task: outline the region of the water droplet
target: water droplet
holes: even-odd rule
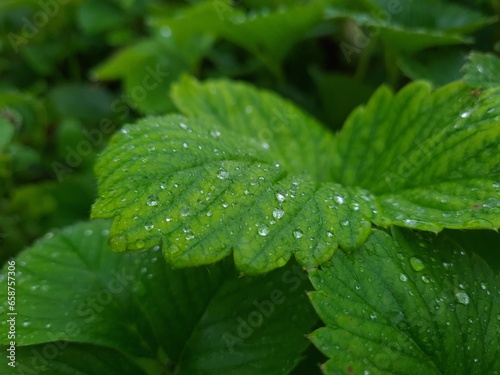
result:
[[[92,235],[93,232],[91,231],[93,230],[87,229],[84,231],[84,236],[88,236],[87,237]]]
[[[273,210],[273,217],[276,219],[281,219],[284,215],[285,212],[284,211],[281,207],[278,207]]]
[[[216,130],[212,130],[210,133],[213,138],[217,138],[220,137],[221,133],[220,132]]]
[[[267,236],[269,233],[269,229],[267,225],[263,224],[258,228],[258,234],[261,236]]]
[[[168,217],[164,220],[167,222],[171,222],[173,219],[170,217]]]
[[[279,190],[281,191],[276,192],[276,197],[278,201],[282,203],[283,202],[284,202],[286,198],[286,194],[283,190]]]
[[[47,329],[51,328],[52,324],[51,323],[47,323],[45,326],[46,330]]]
[[[377,318],[377,314],[375,312],[371,312],[373,313],[370,313],[370,318],[373,320]]]
[[[295,229],[293,232],[294,237],[297,239],[299,239],[303,237],[303,234],[302,230],[298,229]]]
[[[327,231],[327,237],[331,238],[331,237],[335,236],[334,235],[333,231]]]
[[[344,199],[343,197],[339,195],[335,195],[334,197],[334,201],[339,204],[343,204],[344,203]]]
[[[251,105],[247,105],[245,108],[245,113],[249,114],[253,112],[253,107]]]
[[[160,28],[160,32],[161,36],[165,38],[169,38],[172,34],[170,27],[164,26]]]
[[[349,220],[343,220],[342,222],[341,220],[341,225],[344,226],[348,226],[349,224]]]
[[[228,173],[225,169],[221,168],[220,168],[219,172],[217,174],[217,178],[223,180],[229,177],[229,171]]]
[[[154,224],[150,221],[149,221],[145,224],[144,228],[149,231],[150,229],[151,231],[154,227]]]
[[[461,292],[463,291],[455,293],[455,296],[458,302],[464,305],[468,305],[470,301],[470,299],[469,295],[465,292]]]
[[[140,249],[144,248],[145,244],[146,243],[142,240],[140,239],[135,242],[137,243],[135,243],[137,248]]]
[[[31,323],[28,321],[24,321],[22,324],[23,327],[28,327]]]
[[[407,282],[408,279],[406,275],[404,274],[400,274],[399,279],[404,282]]]
[[[190,212],[189,207],[185,206],[180,209],[180,214],[183,218],[184,217],[188,216]]]
[[[466,118],[470,116],[471,114],[471,112],[469,111],[465,111],[467,112],[464,112],[461,114],[460,115],[461,118]]]
[[[190,128],[184,123],[180,122],[179,125],[182,129],[187,130]]]
[[[418,258],[414,257],[410,258],[410,264],[413,269],[418,272],[424,269],[425,267],[425,263],[424,265],[423,261]]]
[[[188,149],[189,147],[188,143],[184,142],[182,146],[184,147],[182,148]]]
[[[422,275],[424,276],[421,276],[421,280],[425,283],[429,283],[430,281],[430,280],[426,275]]]
[[[206,216],[211,217],[212,215],[212,210],[211,212],[210,210],[206,212]]]
[[[399,260],[403,260],[404,259],[404,255],[401,253],[397,253],[396,256]]]
[[[159,199],[157,195],[150,195],[147,199],[147,205],[153,207],[158,205],[159,203]]]

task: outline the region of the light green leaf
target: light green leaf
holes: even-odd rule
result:
[[[154,22],[157,27],[168,27],[174,35],[192,35],[209,33],[226,39],[240,46],[261,59],[275,73],[279,72],[281,62],[289,51],[306,33],[313,26],[321,19],[323,6],[320,2],[314,1],[306,5],[291,6],[280,11],[256,13],[247,15],[223,1],[208,1],[189,8],[176,18],[157,17]]]
[[[348,119],[338,139],[338,157],[333,168],[335,180],[347,186],[357,186],[368,189],[376,196],[382,208],[382,216],[390,220],[393,224],[437,232],[443,228],[475,228],[494,229],[500,227],[500,111],[500,89],[486,90],[479,94],[469,89],[460,81],[433,91],[427,83],[412,83],[395,95],[384,87],[377,91],[366,106],[355,110]]]
[[[313,343],[331,359],[323,366],[324,374],[465,374],[494,374],[500,367],[500,353],[498,342],[500,331],[500,285],[498,279],[482,260],[465,252],[454,243],[443,236],[422,235],[395,228],[392,236],[376,230],[361,249],[350,256],[338,251],[329,265],[311,273],[311,280],[318,291],[310,293],[312,302],[326,326],[315,331],[311,336]]]
[[[465,74],[463,79],[468,84],[476,88],[492,88],[500,86],[500,59],[494,55],[490,54],[476,53],[471,53],[469,60],[464,67]]]
[[[237,268],[248,273],[265,272],[284,265],[293,254],[304,267],[316,266],[329,259],[338,245],[348,249],[355,248],[365,240],[370,230],[370,219],[379,211],[369,193],[357,188],[347,188],[326,181],[330,170],[329,154],[334,148],[333,137],[315,121],[287,102],[270,93],[257,90],[247,85],[216,81],[202,85],[186,79],[174,91],[175,101],[182,110],[198,119],[175,116],[145,119],[134,126],[128,126],[115,136],[97,164],[96,170],[99,177],[99,198],[93,208],[93,218],[115,218],[111,232],[111,243],[114,250],[137,250],[160,245],[167,260],[176,267],[205,264],[217,261],[233,253]]]
[[[20,254],[16,260],[16,340],[18,350],[27,345],[50,343],[60,340],[76,343],[85,343],[120,351],[145,366],[155,364],[162,367],[165,372],[171,367],[176,374],[252,374],[259,373],[272,375],[288,373],[297,363],[308,344],[304,336],[316,322],[316,317],[304,291],[310,287],[307,277],[298,265],[290,264],[284,268],[260,277],[238,277],[233,264],[226,262],[204,267],[172,271],[165,263],[158,248],[143,252],[120,254],[111,252],[107,245],[110,222],[95,221],[69,227],[57,234],[51,234]],[[4,319],[0,325],[0,344],[8,344],[8,324]],[[1,288],[0,293],[2,315],[9,311],[7,300],[7,288]],[[2,270],[0,280],[7,281],[7,264]]]
[[[144,371],[123,354],[115,350],[91,345],[71,343],[61,341],[57,342],[35,345],[16,347],[16,365],[13,367],[8,365],[8,358],[3,360],[0,368],[2,375],[119,375],[145,375]],[[6,352],[9,347],[2,346],[2,352]]]

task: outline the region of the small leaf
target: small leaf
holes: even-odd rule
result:
[[[313,343],[330,358],[323,368],[325,374],[390,374],[481,374],[492,373],[500,367],[500,353],[498,342],[500,331],[500,286],[491,269],[478,257],[472,257],[447,238],[413,233],[406,230],[395,229],[392,236],[376,230],[360,250],[349,256],[337,251],[330,265],[311,273],[311,279],[317,291],[310,294],[312,302],[326,326],[315,331],[311,336]]]
[[[224,262],[205,267],[172,271],[165,263],[158,248],[136,253],[118,254],[110,251],[107,244],[110,223],[105,221],[76,224],[56,234],[51,234],[20,254],[16,260],[16,342],[20,355],[29,356],[34,352],[24,350],[38,344],[37,349],[47,346],[62,345],[59,341],[91,344],[102,349],[101,359],[107,352],[111,358],[121,359],[115,350],[137,360],[156,363],[175,370],[177,374],[255,374],[257,367],[260,374],[287,374],[298,362],[308,343],[303,334],[311,330],[317,319],[304,291],[311,288],[306,273],[294,263],[264,276],[254,277],[238,277],[231,262]],[[0,313],[5,315],[11,306],[7,303],[7,287],[0,290]],[[5,318],[0,325],[0,344],[9,345],[7,334],[9,327]],[[60,351],[51,359],[55,362],[64,362],[65,351]],[[7,264],[0,275],[0,280],[7,281]],[[58,369],[59,363],[51,363],[49,368]]]
[[[469,60],[464,67],[465,74],[463,80],[472,87],[481,89],[499,87],[500,85],[500,59],[494,55],[490,54],[476,53],[471,53]]]

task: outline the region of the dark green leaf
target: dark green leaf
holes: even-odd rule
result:
[[[91,344],[118,350],[136,358],[152,361],[160,361],[168,367],[176,367],[179,374],[281,374],[286,374],[295,366],[308,343],[304,335],[315,324],[316,318],[304,292],[311,287],[305,274],[298,266],[293,264],[262,277],[238,277],[231,262],[227,262],[205,267],[174,271],[167,267],[158,248],[144,252],[121,254],[110,252],[107,246],[109,223],[103,220],[72,226],[55,235],[51,234],[20,254],[16,261],[16,341],[19,348],[28,345],[48,343],[60,340]],[[7,288],[2,288],[0,295],[2,301],[1,314],[10,311],[7,302]],[[8,323],[4,319],[0,325],[1,343],[7,344]],[[4,282],[7,278],[7,264],[0,277]]]
[[[325,374],[465,374],[494,374],[500,367],[500,352],[498,342],[500,331],[500,284],[490,268],[479,258],[466,253],[455,243],[442,236],[422,235],[403,230],[395,229],[392,236],[377,230],[359,251],[351,255],[338,252],[332,260],[331,264],[311,273],[311,280],[318,291],[311,294],[311,300],[326,326],[315,331],[311,337],[316,346],[331,359],[324,366]]]

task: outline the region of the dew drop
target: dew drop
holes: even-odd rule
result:
[[[414,257],[410,258],[410,264],[413,269],[418,272],[424,269],[425,267],[425,263],[424,265],[423,261],[418,258]]]
[[[429,283],[430,281],[430,280],[426,275],[422,275],[424,276],[421,276],[421,280],[425,283]]]
[[[302,230],[298,229],[295,229],[293,232],[294,237],[297,239],[299,239],[303,237],[303,234]]]
[[[212,210],[211,212],[210,210],[206,212],[206,216],[211,217],[212,215]]]
[[[219,172],[217,174],[217,178],[221,180],[223,180],[229,177],[229,171],[228,173],[225,169],[221,168],[220,168]]]
[[[407,282],[408,279],[406,275],[404,274],[400,274],[399,279],[404,282]]]
[[[268,235],[269,233],[269,229],[267,225],[263,224],[258,228],[258,233],[259,235],[264,237]]]
[[[281,219],[284,215],[285,212],[284,211],[281,207],[278,207],[273,210],[273,217],[276,219]]]
[[[135,242],[137,243],[135,243],[137,248],[140,249],[144,248],[145,244],[146,243],[142,240],[140,239]]]
[[[144,228],[149,231],[153,229],[154,228],[154,224],[150,221],[149,221],[145,224]]]
[[[280,202],[284,202],[286,198],[286,193],[283,191],[281,190],[276,193],[276,199]]]
[[[24,321],[22,324],[23,327],[28,327],[31,323],[28,321]]]
[[[343,204],[344,203],[344,199],[343,197],[339,195],[335,195],[334,197],[334,201],[339,204]]]
[[[467,112],[464,112],[461,114],[460,115],[461,118],[468,118],[471,114],[471,112],[469,111],[465,111]]]
[[[188,207],[186,206],[185,206],[180,209],[180,215],[183,217],[185,217],[189,215],[190,211]]]
[[[460,292],[455,293],[455,296],[458,302],[464,305],[468,305],[470,301],[470,299],[469,295],[465,292],[462,291]]]
[[[158,205],[159,203],[159,199],[157,195],[150,195],[147,199],[146,203],[148,204],[146,205],[153,207]]]
[[[182,129],[187,130],[190,128],[184,123],[180,122],[179,125]]]
[[[344,226],[348,226],[349,224],[349,220],[343,220],[342,222],[341,220],[341,225]]]

